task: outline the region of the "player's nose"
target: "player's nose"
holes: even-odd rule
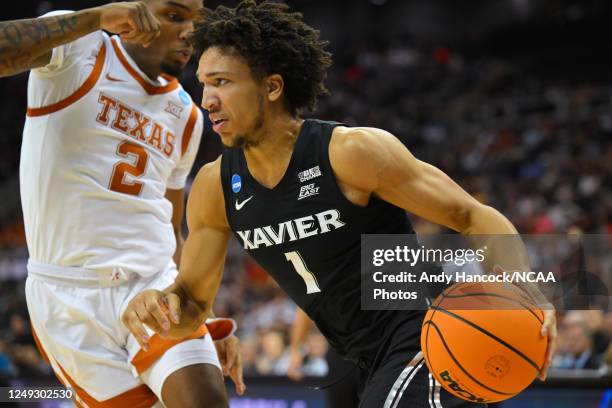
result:
[[[180,40],[187,42],[189,37],[194,30],[194,25],[193,21],[185,21],[179,32],[179,36]]]
[[[203,93],[201,107],[210,112],[217,112],[220,107],[220,101],[217,95],[216,95],[205,86]]]

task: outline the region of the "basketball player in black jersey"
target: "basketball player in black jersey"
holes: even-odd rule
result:
[[[419,335],[424,311],[366,311],[361,309],[360,282],[360,234],[413,234],[406,211],[466,234],[518,234],[510,222],[496,210],[477,201],[438,169],[415,158],[395,136],[376,128],[350,128],[334,122],[300,119],[299,112],[306,108],[313,108],[318,96],[326,91],[323,82],[332,59],[316,30],[302,22],[301,16],[282,4],[265,2],[257,4],[251,0],[242,2],[235,8],[207,9],[192,41],[201,54],[197,76],[204,88],[202,104],[226,148],[220,158],[202,168],[193,183],[187,209],[189,237],[185,244],[177,282],[162,292],[148,291],[137,296],[128,307],[122,320],[143,344],[148,342],[143,324],[165,336],[181,337],[191,333],[208,314],[221,280],[228,240],[232,232],[247,252],[266,269],[293,300],[304,310],[339,353],[357,364],[363,376],[360,407],[426,407],[431,408],[472,406],[440,389],[426,369],[419,348]],[[543,333],[554,340],[556,328],[554,310],[547,310]],[[239,362],[228,373],[241,381]],[[540,374],[545,376],[549,362]]]

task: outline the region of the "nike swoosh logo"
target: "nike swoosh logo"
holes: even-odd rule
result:
[[[111,80],[109,81],[120,82],[125,82],[125,80],[115,78],[111,76],[109,75],[111,74],[106,74],[106,79]]]
[[[250,196],[250,197],[246,199],[240,203],[236,199],[235,206],[236,210],[239,211],[243,208],[245,204],[253,198],[253,196]]]

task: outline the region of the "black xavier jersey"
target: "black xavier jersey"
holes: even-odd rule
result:
[[[250,175],[242,149],[226,149],[222,155],[221,173],[227,216],[231,229],[244,248],[278,283],[285,292],[307,313],[338,352],[352,359],[359,359],[377,349],[384,329],[399,313],[415,322],[415,333],[420,327],[423,312],[370,311],[361,310],[360,254],[361,234],[413,234],[413,229],[404,210],[374,197],[366,207],[356,206],[345,197],[338,186],[330,164],[328,149],[334,127],[340,124],[316,120],[305,120],[295,145],[287,171],[277,186],[271,189],[262,186]]]

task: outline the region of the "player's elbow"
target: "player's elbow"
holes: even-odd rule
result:
[[[473,202],[466,205],[456,206],[451,213],[451,226],[457,231],[462,234],[468,234],[473,233],[474,229],[477,225],[478,215],[481,211],[486,210],[487,206],[478,202]]]
[[[456,230],[463,234],[517,234],[516,230],[509,220],[493,207],[476,202],[456,212],[455,218],[457,227]]]
[[[46,65],[49,63],[51,56],[51,51],[41,53],[38,49],[34,48],[23,51],[16,49],[11,45],[0,41],[0,78],[13,76],[27,71],[31,69],[41,67]]]

